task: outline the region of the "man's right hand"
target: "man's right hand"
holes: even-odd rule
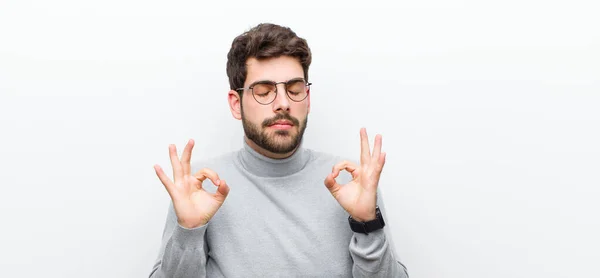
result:
[[[173,202],[174,208],[180,225],[186,228],[192,229],[206,224],[214,215],[224,202],[230,190],[225,181],[220,179],[217,173],[205,167],[192,176],[190,167],[191,154],[194,144],[193,139],[190,139],[184,150],[180,161],[178,157],[175,145],[169,145],[169,151],[173,172],[174,182],[169,179],[159,165],[153,165],[157,175],[165,187]],[[213,194],[206,191],[202,188],[202,183],[206,178],[210,179],[214,185],[218,187],[216,193]]]

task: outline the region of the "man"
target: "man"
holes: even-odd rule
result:
[[[172,182],[159,165],[155,165],[156,174],[165,187],[171,199],[160,251],[149,277],[408,277],[407,271],[396,256],[384,219],[385,215],[378,184],[385,160],[385,153],[381,152],[382,138],[377,134],[372,153],[365,129],[360,129],[361,145],[360,165],[323,153],[303,148],[302,141],[310,108],[310,84],[308,80],[308,71],[311,61],[311,53],[307,43],[288,28],[272,24],[260,24],[234,39],[228,56],[227,69],[230,85],[228,100],[233,118],[241,120],[245,134],[242,149],[210,159],[190,162],[194,140],[188,142],[179,161],[175,145],[170,145],[169,150],[173,172]],[[348,178],[339,175],[345,169],[353,176]]]

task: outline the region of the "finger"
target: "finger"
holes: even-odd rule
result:
[[[181,164],[177,154],[176,147],[173,143],[169,145],[169,150],[171,162],[173,170],[173,178],[175,182],[182,179],[183,178],[183,174]]]
[[[361,149],[361,165],[363,165],[369,163],[371,156],[370,152],[370,148],[368,138],[366,131],[366,128],[362,128],[360,129]]]
[[[373,148],[372,161],[378,164],[381,153],[382,143],[382,136],[379,134],[377,134],[375,138],[374,149]]]
[[[216,192],[215,193],[215,197],[222,202],[223,202],[228,195],[230,190],[230,189],[225,180],[221,180]]]
[[[380,156],[378,160],[378,165],[377,169],[378,173],[381,173],[383,168],[385,164],[385,160],[386,154],[384,151]]]
[[[209,178],[214,185],[219,186],[220,184],[220,179],[217,173],[214,171],[208,168],[204,168],[200,170],[194,175],[198,180],[202,182],[207,178]]]
[[[336,193],[341,187],[342,186],[338,184],[333,175],[333,173],[331,173],[325,178],[324,183],[326,187],[330,192],[333,196],[336,196]]]
[[[173,197],[173,191],[174,185],[159,165],[154,165],[154,168],[157,175],[161,182],[164,186],[171,197],[172,199]]]
[[[189,175],[185,175],[184,178],[187,183],[187,184],[191,184],[191,187],[195,189],[200,190],[202,189],[202,181],[200,181],[197,177]]]
[[[356,169],[359,167],[357,165],[349,161],[345,160],[341,162],[340,162],[333,166],[332,170],[332,174],[331,172],[333,178],[337,178],[340,172],[340,171],[345,170],[349,172],[352,176],[354,179],[358,173],[357,173]]]
[[[187,144],[183,152],[181,162],[182,167],[183,171],[183,175],[186,175],[184,176],[190,175],[191,169],[190,163],[191,157],[191,153],[194,146],[194,140],[190,139]]]

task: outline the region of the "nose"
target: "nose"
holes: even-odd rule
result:
[[[282,110],[287,112],[290,108],[290,99],[289,99],[286,91],[285,84],[277,84],[277,91],[276,98],[273,102],[273,109],[275,112],[282,111]]]

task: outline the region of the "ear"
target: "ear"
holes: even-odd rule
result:
[[[233,90],[230,90],[228,94],[228,101],[231,113],[234,118],[240,120],[242,119],[241,112],[241,100],[238,92]]]
[[[311,97],[310,91],[310,87],[307,92],[307,114],[310,113],[310,95]]]

